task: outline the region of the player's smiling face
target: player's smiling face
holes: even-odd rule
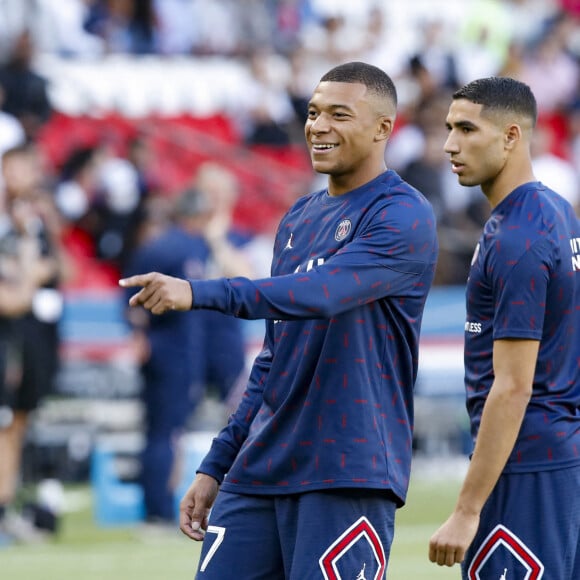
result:
[[[496,179],[506,163],[506,152],[504,146],[505,131],[491,118],[481,114],[483,106],[465,99],[452,100],[446,120],[448,136],[444,146],[445,152],[449,155],[453,173],[457,175],[460,184],[466,186],[482,185],[482,187]]]
[[[347,190],[354,188],[376,177],[377,151],[377,134],[381,132],[381,123],[373,97],[368,94],[367,87],[362,83],[320,82],[314,92],[309,104],[305,130],[306,141],[309,149],[314,170],[331,176],[331,180],[343,182]]]

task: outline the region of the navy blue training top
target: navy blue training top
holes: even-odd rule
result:
[[[264,348],[255,360],[243,400],[225,428],[218,434],[199,470],[218,479],[225,491],[252,494],[289,494],[323,489],[353,487],[392,490],[401,505],[406,499],[412,454],[413,390],[417,372],[419,334],[425,301],[433,279],[438,249],[435,218],[430,203],[391,169],[358,189],[332,198],[325,189],[300,198],[282,219],[275,240],[271,277],[254,281],[243,278],[191,281],[195,307],[214,309],[247,319],[267,318]]]

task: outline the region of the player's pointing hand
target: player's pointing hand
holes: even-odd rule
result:
[[[157,315],[162,314],[170,310],[184,311],[192,308],[193,298],[191,287],[189,281],[154,272],[134,276],[119,280],[119,285],[125,288],[132,287],[142,287],[139,291],[130,298],[129,306],[141,306]]]

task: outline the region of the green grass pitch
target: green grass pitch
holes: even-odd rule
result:
[[[35,578],[46,580],[152,580],[193,579],[200,545],[185,538],[176,527],[175,534],[150,535],[141,533],[138,528],[97,528],[93,521],[89,487],[67,488],[67,496],[76,500],[80,508],[65,515],[58,537],[46,544],[35,546],[18,546],[0,547],[0,579],[5,580],[29,580]],[[407,506],[398,511],[395,538],[386,580],[432,580],[459,579],[459,568],[440,568],[428,562],[428,539],[435,529],[449,514],[459,487],[457,479],[428,481],[424,478],[412,479]]]

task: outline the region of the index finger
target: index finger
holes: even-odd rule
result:
[[[119,280],[118,283],[121,287],[126,287],[145,286],[151,282],[154,273],[149,272],[151,273],[136,275]]]

